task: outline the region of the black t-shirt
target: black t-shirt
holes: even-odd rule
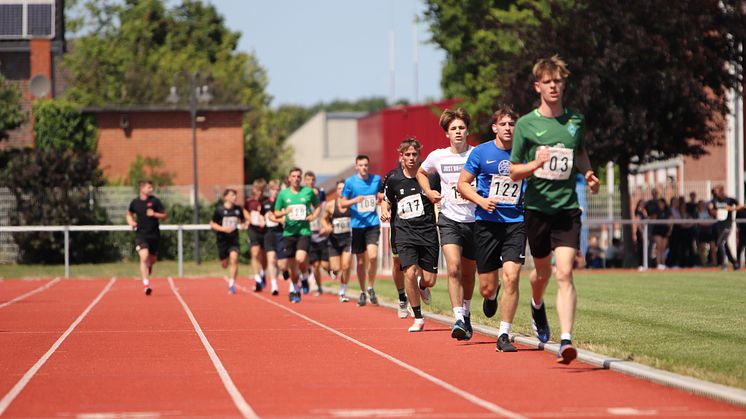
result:
[[[216,209],[213,216],[212,221],[219,225],[226,227],[230,226],[235,228],[231,233],[225,233],[216,231],[217,239],[220,241],[228,241],[237,240],[239,235],[239,229],[238,231],[239,224],[244,223],[244,217],[242,208],[235,204],[228,208],[223,205],[219,205]]]
[[[383,181],[379,187],[379,193],[385,194],[384,188],[386,181],[390,176],[394,175],[398,175],[404,178],[403,169],[401,165],[397,165],[397,167],[388,172],[385,176]],[[428,178],[429,184],[431,189],[440,192],[441,190],[441,186],[440,177],[438,172],[433,172],[428,174]],[[396,202],[390,203],[391,209],[391,214],[395,216],[397,208]],[[393,223],[393,217],[392,220]]]
[[[404,175],[403,169],[400,168],[389,173],[384,184],[384,198],[391,204],[394,223],[396,231],[396,242],[418,245],[430,245],[438,242],[437,231],[435,224],[435,217],[434,206],[422,192],[416,178],[409,178]]]
[[[712,199],[711,204],[716,210],[716,219],[721,222],[731,223],[732,219],[732,215],[733,211],[727,209],[728,206],[737,206],[737,201],[734,199],[729,197],[725,197],[722,199],[716,197]]]
[[[155,217],[151,217],[147,216],[147,210],[151,209],[156,212],[161,213],[165,211],[163,205],[159,199],[151,195],[147,199],[143,201],[139,197],[132,200],[128,209],[129,212],[135,214],[137,225],[137,229],[136,231],[138,236],[147,236],[149,237],[160,236],[159,223],[159,219]]]

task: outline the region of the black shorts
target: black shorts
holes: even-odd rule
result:
[[[257,230],[252,227],[250,227],[248,231],[249,241],[250,245],[253,246],[259,245],[263,249],[265,249],[265,237],[266,233],[265,231]]]
[[[564,210],[554,214],[548,214],[541,212],[527,209],[525,212],[525,230],[532,255],[536,258],[543,258],[549,255],[551,251],[559,247],[571,247],[579,250],[580,244],[581,216],[583,212],[579,209]]]
[[[304,235],[294,235],[290,236],[283,236],[284,244],[284,250],[286,258],[290,258],[295,257],[297,251],[303,251],[308,252],[310,248],[310,236]]]
[[[160,236],[135,236],[135,249],[137,253],[142,249],[148,249],[149,255],[157,255],[159,248]]]
[[[222,240],[218,239],[217,241],[218,255],[220,260],[228,259],[229,255],[233,251],[240,253],[240,243],[238,237],[234,238],[236,239]]]
[[[474,228],[475,236],[477,260],[477,269],[478,273],[488,273],[496,270],[502,268],[504,262],[512,261],[521,264],[525,263],[525,254],[526,240],[525,225],[523,222],[511,223],[506,223],[483,221],[477,221]]]
[[[328,252],[330,257],[336,257],[340,255],[345,252],[351,252],[351,234],[333,234],[329,237],[328,244]]]
[[[284,239],[282,231],[267,231],[264,236],[264,248],[266,252],[276,252],[276,258],[279,260],[286,259],[285,251],[284,246]]]
[[[371,226],[373,227],[357,228],[352,228],[352,245],[351,247],[352,253],[356,254],[365,253],[368,245],[379,245],[380,226]]]
[[[471,260],[476,260],[476,255],[474,229],[474,223],[459,223],[448,218],[444,215],[440,213],[437,222],[441,246],[447,244],[455,244],[462,247],[462,256]]]
[[[396,244],[396,229],[395,229],[393,224],[391,224],[389,230],[390,241],[389,241],[392,254],[394,257],[398,257],[398,252]]]
[[[310,241],[309,258],[309,263],[313,263],[317,261],[329,261],[329,239],[324,240],[320,242]]]
[[[400,262],[400,268],[403,272],[408,266],[416,265],[420,267],[425,271],[433,273],[437,273],[438,269],[439,247],[437,242],[426,245],[416,245],[408,243],[398,243],[398,254]]]

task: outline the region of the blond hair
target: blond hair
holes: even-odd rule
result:
[[[549,58],[541,58],[534,65],[532,70],[535,80],[540,81],[544,76],[554,77],[558,76],[563,79],[569,77],[570,73],[564,60],[558,55],[556,54]]]

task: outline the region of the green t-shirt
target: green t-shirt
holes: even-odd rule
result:
[[[549,214],[553,214],[560,211],[579,208],[576,186],[576,174],[575,161],[578,151],[583,149],[585,124],[583,115],[565,109],[565,113],[557,118],[543,117],[537,109],[521,117],[516,123],[510,160],[515,164],[534,160],[538,146],[550,146],[550,160],[541,168],[528,177],[524,208]]]
[[[290,212],[285,217],[285,224],[283,232],[283,236],[311,236],[310,223],[305,218],[312,213],[314,208],[319,205],[319,200],[313,189],[304,186],[298,193],[293,192],[291,188],[287,188],[281,191],[278,195],[275,204],[275,210],[282,210],[286,208],[290,208]]]

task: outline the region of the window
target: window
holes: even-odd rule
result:
[[[55,27],[55,7],[54,0],[0,0],[0,39],[19,39],[42,38],[53,38]]]

